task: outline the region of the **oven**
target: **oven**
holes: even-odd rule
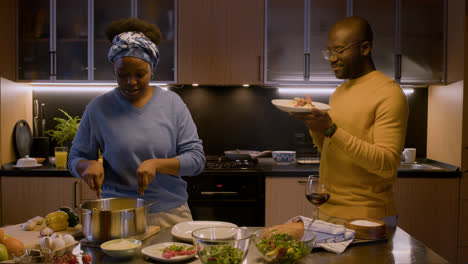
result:
[[[208,156],[205,168],[202,173],[196,176],[188,177],[184,177],[188,184],[187,188],[189,197],[188,202],[194,220],[224,221],[233,223],[239,226],[264,226],[265,222],[265,178],[261,171],[257,162],[253,160],[234,161],[226,159],[224,156]]]

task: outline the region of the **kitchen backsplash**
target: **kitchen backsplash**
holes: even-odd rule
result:
[[[307,130],[304,125],[287,114],[275,108],[271,103],[272,99],[281,98],[288,99],[298,96],[304,96],[304,94],[280,94],[277,89],[273,89],[258,87],[211,87],[187,87],[170,89],[180,95],[187,105],[197,126],[199,135],[203,142],[205,153],[211,155],[218,155],[229,149],[276,150],[294,150],[302,147],[310,141]],[[104,92],[92,91],[87,92],[84,87],[82,91],[35,91],[32,99],[47,104],[46,117],[47,129],[52,129],[55,125],[54,117],[65,117],[57,110],[61,108],[73,116],[82,116],[86,106],[93,98]],[[417,157],[426,157],[427,117],[427,88],[417,88],[408,98],[410,113],[405,147],[417,147]],[[312,98],[319,102],[328,103],[330,95],[312,94]]]

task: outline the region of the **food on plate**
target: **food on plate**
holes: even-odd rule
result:
[[[315,105],[313,105],[311,97],[308,95],[306,95],[306,98],[296,97],[290,103],[292,107],[303,108],[310,109],[315,107]]]
[[[124,239],[121,240],[121,241],[107,245],[105,249],[112,250],[124,250],[139,247],[139,245],[128,240]]]
[[[225,244],[221,244],[218,246],[213,246],[209,249],[209,253],[205,247],[200,253],[200,257],[204,259],[202,262],[206,264],[237,264],[241,263],[243,256],[243,251],[230,245]]]
[[[47,215],[45,219],[46,223],[46,225],[54,230],[55,232],[65,230],[68,226],[69,225],[68,220],[69,217],[67,213],[62,211],[58,211],[47,214]]]
[[[45,227],[40,230],[40,235],[43,236],[52,236],[50,235],[54,234],[54,230],[49,227]]]
[[[190,247],[182,245],[177,245],[174,244],[172,245],[159,250],[163,252],[162,256],[167,259],[169,259],[177,256],[186,255],[194,255],[196,251],[193,246]]]
[[[92,261],[92,257],[88,254],[83,254],[82,257],[82,262],[85,264],[90,264]]]
[[[48,263],[55,264],[77,264],[79,263],[78,260],[74,254],[70,253],[64,253],[66,254],[59,256],[60,255],[56,255],[50,259]]]
[[[8,258],[11,259],[15,256],[19,257],[25,254],[25,249],[24,245],[22,241],[13,237],[8,237],[3,241],[3,245],[7,248],[8,254]]]
[[[268,237],[262,238],[258,244],[256,245],[260,252],[266,256],[274,257],[274,260],[280,263],[294,263],[303,257],[310,253],[311,249],[307,247],[305,242],[299,241],[293,236],[287,233],[275,233]]]
[[[69,227],[73,227],[77,225],[79,222],[79,218],[73,211],[70,207],[63,206],[58,209],[60,211],[62,211],[68,214],[68,225]]]

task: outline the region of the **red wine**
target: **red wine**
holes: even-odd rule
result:
[[[313,205],[318,206],[319,206],[324,203],[327,202],[330,197],[330,194],[328,193],[314,193],[312,194],[306,194],[306,197]]]

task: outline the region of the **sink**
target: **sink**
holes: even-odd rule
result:
[[[443,170],[443,169],[438,167],[426,164],[410,163],[401,163],[399,167],[399,170],[427,170],[431,171],[438,170]]]

